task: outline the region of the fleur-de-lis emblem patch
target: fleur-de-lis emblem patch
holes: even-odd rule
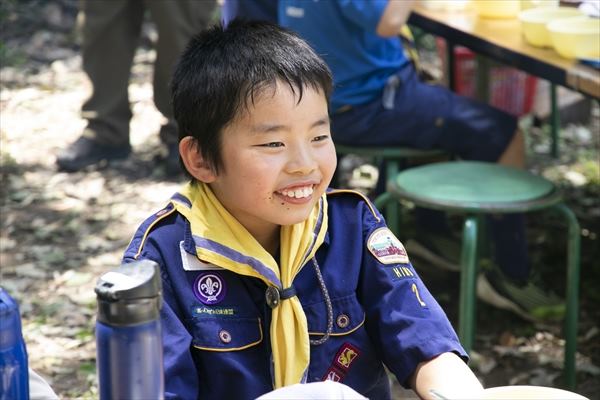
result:
[[[203,282],[205,283],[201,283],[201,291],[208,294],[209,296],[213,296],[213,294],[217,292],[220,286],[218,281],[214,280],[210,277],[209,277]]]
[[[219,303],[225,297],[226,289],[223,278],[216,272],[208,272],[199,274],[194,283],[193,290],[196,297],[199,300],[204,304],[209,305]]]

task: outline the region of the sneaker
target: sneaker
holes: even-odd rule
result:
[[[460,259],[461,245],[460,241],[447,236],[436,234],[428,233],[426,238],[409,239],[405,244],[406,250],[410,256],[414,256],[428,262],[434,266],[449,271],[460,272]]]
[[[375,188],[379,177],[379,173],[378,168],[370,164],[364,164],[352,170],[352,174],[348,184],[349,187],[360,192],[368,195]]]
[[[75,172],[83,169],[86,167],[97,164],[103,161],[121,160],[127,158],[131,152],[131,148],[129,144],[117,146],[105,145],[99,143],[87,137],[82,136],[64,150],[59,153],[56,161],[60,170],[68,172]]]
[[[536,322],[561,320],[565,316],[565,305],[563,300],[553,293],[544,290],[530,282],[520,285],[510,280],[496,270],[491,270],[479,274],[477,281],[477,294],[480,299],[487,303],[496,307],[510,311],[529,321]]]

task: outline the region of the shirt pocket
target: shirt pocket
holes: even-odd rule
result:
[[[365,324],[365,314],[363,309],[357,299],[355,293],[345,296],[331,299],[333,323],[331,336],[340,336],[347,335],[355,331]],[[313,304],[307,306],[303,306],[307,320],[309,333],[312,339],[317,339],[327,333],[328,315],[326,303],[322,302]]]
[[[200,350],[220,352],[238,351],[250,348],[259,344],[263,341],[263,334],[261,318],[203,318],[202,320],[195,323],[193,330],[193,346]]]

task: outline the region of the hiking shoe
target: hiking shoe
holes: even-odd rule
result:
[[[120,160],[128,157],[131,151],[131,147],[128,143],[120,146],[104,145],[86,137],[82,136],[73,143],[59,153],[56,160],[58,166],[60,170],[68,172],[75,172],[83,169],[88,166],[94,165],[104,161]]]
[[[410,256],[414,256],[428,262],[434,266],[449,271],[457,272],[460,271],[460,263],[461,245],[460,241],[448,236],[430,233],[428,233],[426,239],[420,237],[416,239],[409,239],[405,244],[406,250]]]
[[[497,270],[491,270],[479,274],[477,281],[477,294],[480,299],[493,306],[510,311],[529,321],[536,322],[560,320],[565,317],[565,305],[563,300],[553,293],[542,289],[534,284],[530,282],[520,285],[510,280]]]
[[[349,187],[353,189],[361,192],[367,194],[373,190],[376,186],[379,176],[379,170],[374,165],[368,164],[363,164],[352,171],[351,177],[348,183]]]

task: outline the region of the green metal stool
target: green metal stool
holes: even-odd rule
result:
[[[401,169],[401,162],[405,160],[424,159],[438,157],[448,154],[442,150],[428,149],[424,150],[407,147],[385,147],[381,146],[377,147],[352,146],[339,144],[335,143],[336,153],[343,155],[352,154],[372,159],[377,163],[385,162],[386,168],[386,176],[388,180],[396,176]],[[388,226],[395,234],[398,234],[399,212],[398,204],[395,202],[388,202],[385,205],[385,215]]]
[[[461,256],[461,273],[458,332],[466,351],[470,351],[473,345],[476,298],[476,282],[478,262],[478,243],[481,236],[480,221],[484,214],[501,213],[519,213],[545,209],[551,209],[560,213],[565,219],[568,225],[566,284],[566,313],[564,326],[566,342],[564,359],[565,383],[568,388],[575,389],[575,362],[578,316],[578,300],[580,265],[580,231],[578,222],[574,214],[564,203],[561,196],[550,181],[523,170],[490,163],[463,161],[438,163],[407,169],[388,181],[387,192],[379,197],[375,202],[378,206],[385,205],[392,200],[404,199],[422,207],[466,214],[463,229],[463,240]]]

